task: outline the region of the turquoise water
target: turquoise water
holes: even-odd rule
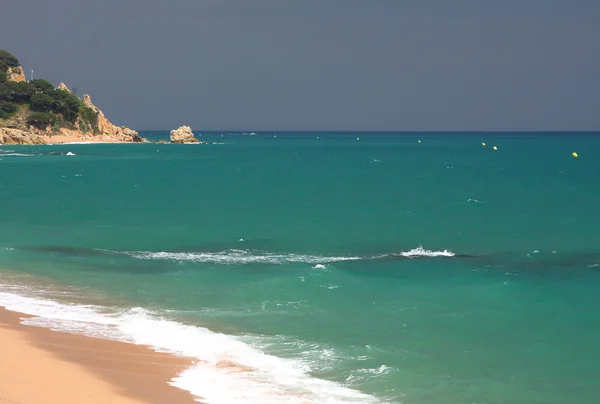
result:
[[[0,188],[0,260],[1,304],[40,315],[39,325],[88,333],[105,332],[107,337],[126,339],[196,356],[206,362],[202,369],[190,369],[177,384],[216,403],[253,402],[333,403],[344,402],[384,402],[414,404],[481,403],[589,403],[597,401],[600,328],[600,231],[600,159],[600,137],[595,134],[505,134],[259,133],[253,137],[230,132],[204,135],[213,145],[111,145],[3,146],[0,159],[3,176]],[[224,360],[249,368],[251,372],[224,372],[215,365]],[[56,282],[62,288],[51,296],[31,283]],[[166,132],[142,133],[152,139],[166,138]],[[63,309],[49,310],[49,300],[59,301]],[[80,306],[93,296],[95,306]]]

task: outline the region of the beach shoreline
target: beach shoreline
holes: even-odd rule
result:
[[[88,144],[121,143],[141,143],[139,142],[127,141],[118,139],[99,136],[90,136],[90,139],[84,138],[80,136],[72,136],[61,134],[54,134],[50,136],[46,135],[40,136],[45,140],[47,145],[64,144]]]
[[[8,310],[0,306],[0,380],[0,403],[80,403],[99,404],[103,403],[128,404],[153,403],[159,404],[198,403],[190,393],[169,384],[172,379],[193,364],[192,359],[154,351],[149,347],[62,332],[40,327],[23,325],[20,320],[33,316]]]

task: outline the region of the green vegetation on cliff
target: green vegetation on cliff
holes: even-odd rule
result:
[[[8,119],[19,110],[19,105],[28,106],[31,112],[26,122],[39,129],[44,129],[50,126],[55,130],[61,127],[75,128],[76,124],[84,130],[97,131],[98,116],[97,112],[87,107],[82,100],[68,90],[57,89],[47,80],[39,79],[17,82],[9,80],[9,70],[20,66],[18,59],[5,50],[0,50],[0,119]]]

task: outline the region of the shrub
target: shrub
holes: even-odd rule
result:
[[[8,52],[4,50],[0,50],[0,82],[3,82],[7,80],[6,73],[9,67],[16,67],[20,65],[18,59]]]
[[[52,109],[55,113],[59,113],[63,115],[64,119],[69,122],[74,123],[77,119],[81,103],[80,99],[68,91],[55,89],[51,96],[53,101],[52,105]]]
[[[4,82],[0,82],[0,101],[10,101],[10,89],[8,84]]]
[[[34,79],[29,82],[29,84],[33,86],[37,91],[46,93],[50,94],[54,91],[54,87],[51,83],[44,79]]]
[[[30,101],[30,106],[33,111],[40,112],[47,112],[51,111],[52,106],[53,102],[52,98],[48,95],[44,93],[36,93],[31,96]]]
[[[10,117],[13,113],[17,111],[17,105],[14,104],[6,101],[0,101],[0,118],[5,118],[3,119]]]
[[[53,114],[46,112],[35,112],[30,115],[28,121],[29,124],[39,129],[43,129],[57,122],[57,117]]]
[[[80,105],[79,114],[83,123],[90,126],[93,131],[96,132],[98,131],[98,113],[88,107],[84,105]]]
[[[2,63],[7,67],[16,67],[20,65],[18,59],[7,51],[5,50],[0,50],[0,63]]]
[[[8,97],[10,101],[17,103],[28,103],[31,97],[36,91],[35,87],[26,82],[7,82],[3,84],[8,88]]]

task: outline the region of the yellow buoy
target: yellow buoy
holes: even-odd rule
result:
[[[575,152],[573,152],[572,155],[574,158],[578,158],[578,154]]]
[[[497,146],[493,146],[493,150],[498,150]]]
[[[484,142],[482,142],[482,146],[484,146],[485,148],[486,144],[485,142]]]

